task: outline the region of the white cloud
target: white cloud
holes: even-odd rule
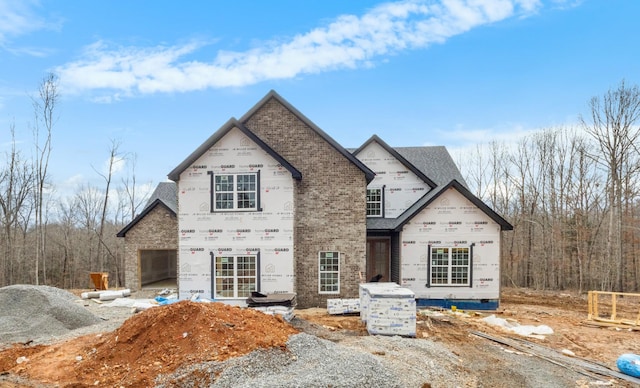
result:
[[[162,46],[148,48],[132,47],[116,47],[100,41],[88,46],[79,60],[56,68],[65,93],[99,90],[110,95],[126,96],[164,92],[183,92],[210,88],[241,87],[267,80],[292,78],[301,75],[348,68],[370,67],[375,59],[385,61],[385,56],[406,50],[423,48],[432,44],[445,42],[448,38],[465,32],[473,28],[515,16],[525,16],[535,12],[541,6],[538,0],[442,0],[436,3],[419,0],[382,3],[361,16],[341,15],[327,25],[293,37],[285,42],[263,42],[261,46],[241,52],[219,51],[214,60],[207,62],[184,59],[187,55],[195,53],[210,44],[202,41],[168,47]],[[112,101],[105,97],[98,97],[102,102]]]
[[[19,1],[9,0],[0,0],[0,48],[15,54],[23,54],[35,56],[43,56],[49,53],[51,49],[45,48],[27,47],[15,48],[9,47],[9,42],[13,38],[29,34],[33,32],[45,29],[55,29],[60,27],[60,21],[53,20],[49,21],[36,13],[39,3],[37,0],[23,0]]]
[[[126,158],[121,156],[114,156],[113,159],[109,158],[104,161],[101,174],[106,177],[107,177],[109,173],[109,169],[111,168],[111,172],[112,178],[120,172],[124,170],[126,166]]]

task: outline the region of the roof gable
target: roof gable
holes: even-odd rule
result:
[[[138,215],[120,231],[115,235],[118,237],[125,237],[126,233],[155,208],[158,206],[165,208],[172,216],[176,216],[178,207],[178,202],[177,185],[173,182],[160,182],[156,187],[154,191],[151,195],[143,211]]]
[[[276,160],[291,173],[293,178],[299,180],[302,178],[302,174],[286,160],[244,125],[236,119],[232,118],[217,131],[212,135],[173,170],[168,174],[168,178],[176,182],[180,180],[180,174],[184,171],[221,139],[230,131],[235,127],[242,132],[272,157]]]
[[[398,217],[394,219],[372,218],[367,218],[367,229],[370,231],[401,231],[403,226],[435,200],[442,194],[451,188],[455,189],[500,226],[502,231],[506,231],[513,230],[513,226],[481,200],[470,192],[466,187],[456,180],[452,180],[446,185],[441,186],[425,194],[424,196]]]
[[[513,226],[507,221],[487,205],[480,199],[471,193],[466,187],[456,180],[453,180],[448,184],[427,194],[413,205],[413,206],[405,211],[401,216],[397,218],[397,223],[394,228],[396,231],[400,231],[401,228],[416,215],[419,213],[443,193],[452,188],[456,190],[468,200],[472,203],[499,225],[503,231],[509,230],[513,230]]]
[[[353,152],[353,155],[356,156],[362,151],[368,147],[372,143],[376,143],[382,147],[386,151],[413,173],[426,183],[431,189],[435,188],[438,185],[426,175],[423,171],[419,169],[415,166],[399,153],[380,138],[376,135],[371,136],[366,142]]]
[[[240,122],[245,123],[257,112],[261,109],[272,99],[274,99],[288,110],[302,122],[315,132],[325,141],[343,156],[361,170],[365,175],[367,182],[371,182],[375,176],[375,173],[321,129],[276,92],[272,90],[268,93],[246,113],[239,119]]]
[[[158,198],[153,201],[138,215],[128,224],[120,231],[115,235],[118,237],[125,237],[127,232],[131,229],[154,209],[159,206],[167,210],[172,216],[176,217],[176,212],[160,199]]]

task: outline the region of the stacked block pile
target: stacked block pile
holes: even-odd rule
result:
[[[416,308],[415,295],[411,290],[401,287],[394,283],[365,283],[360,285],[360,295],[361,319],[366,323],[369,334],[409,336],[414,338],[416,334]]]
[[[327,308],[328,314],[333,315],[360,313],[360,299],[354,298],[347,299],[327,299]]]

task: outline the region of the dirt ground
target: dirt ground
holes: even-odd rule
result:
[[[493,373],[507,370],[500,360],[485,353],[487,340],[468,335],[472,332],[481,332],[489,335],[508,339],[525,340],[561,353],[568,351],[573,353],[575,359],[583,359],[603,365],[617,372],[616,361],[620,355],[627,353],[640,353],[640,332],[637,327],[622,326],[618,327],[602,326],[592,320],[588,322],[588,307],[587,296],[560,292],[537,291],[526,289],[507,288],[502,290],[501,295],[500,307],[497,311],[469,311],[431,310],[426,314],[418,314],[417,325],[417,339],[423,338],[442,343],[482,373],[484,381],[499,380]],[[296,312],[296,316],[319,324],[333,332],[348,332],[366,335],[366,328],[360,321],[360,316],[329,316],[324,309],[308,309]],[[488,324],[482,319],[492,315],[520,325],[547,325],[553,330],[553,334],[536,337],[524,337],[497,326]],[[631,316],[637,319],[640,309],[640,298],[626,298],[618,301],[617,311],[619,315]],[[615,386],[638,386],[627,381],[603,378]],[[601,302],[600,311],[608,312],[610,304]],[[493,365],[486,365],[481,361],[485,359],[492,359]]]
[[[180,302],[163,309],[152,309],[131,316],[115,331],[98,334],[92,334],[49,345],[28,346],[18,345],[0,352],[0,385],[9,387],[28,386],[35,387],[55,383],[70,387],[99,386],[148,386],[158,373],[170,373],[181,365],[209,360],[220,360],[245,354],[259,347],[284,347],[288,336],[298,330],[282,320],[255,311],[217,304]],[[427,339],[442,344],[461,357],[479,365],[487,364],[489,359],[482,349],[488,340],[476,336],[470,341],[470,333],[476,331],[503,338],[523,338],[500,327],[487,324],[482,320],[490,314],[524,325],[548,325],[554,333],[540,338],[527,337],[526,340],[560,352],[571,351],[578,358],[595,361],[617,371],[615,363],[620,354],[638,353],[640,349],[640,332],[626,328],[594,326],[586,322],[588,310],[586,296],[519,289],[502,289],[500,309],[493,312],[476,312],[441,310],[418,312],[416,341]],[[296,317],[312,324],[319,329],[312,333],[328,339],[367,336],[366,328],[358,316],[329,316],[324,308],[296,310]],[[640,305],[626,301],[617,307],[638,314]],[[500,373],[501,365],[484,365],[477,373]],[[635,386],[623,381],[612,381],[613,386]],[[21,356],[29,359],[29,363],[16,363]],[[496,376],[485,376],[489,379],[500,379]]]

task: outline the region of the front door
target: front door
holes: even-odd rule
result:
[[[368,281],[377,275],[383,275],[379,280],[381,282],[390,282],[390,238],[381,238],[367,238],[366,259],[367,267],[366,280]]]

